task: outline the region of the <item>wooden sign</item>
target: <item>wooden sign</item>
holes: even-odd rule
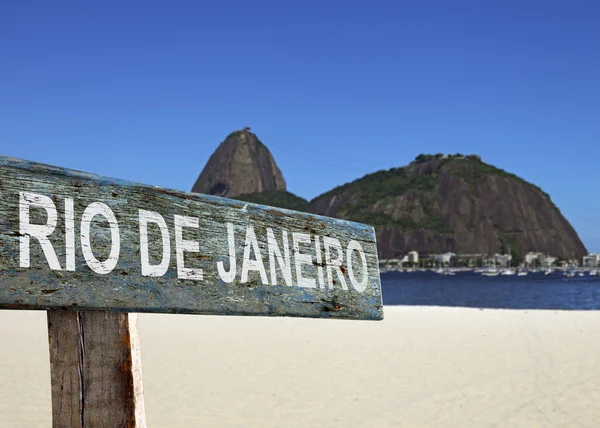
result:
[[[0,309],[52,309],[235,315],[291,316],[379,320],[383,318],[382,298],[374,230],[372,226],[217,197],[169,190],[6,157],[0,157]]]
[[[108,426],[146,428],[137,324],[134,312],[320,317],[382,320],[382,299],[374,230],[370,226],[222,198],[174,191],[0,156],[0,309],[47,309],[51,375],[53,428]]]

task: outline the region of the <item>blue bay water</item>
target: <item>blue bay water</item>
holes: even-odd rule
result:
[[[600,310],[600,276],[590,276],[586,273],[583,277],[576,276],[570,279],[557,272],[547,276],[542,272],[530,273],[526,276],[504,276],[488,277],[472,272],[458,272],[453,276],[436,274],[435,272],[387,272],[381,274],[384,305],[437,306],[514,309]]]

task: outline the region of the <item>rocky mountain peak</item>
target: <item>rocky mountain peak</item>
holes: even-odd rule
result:
[[[211,156],[192,188],[192,192],[200,193],[232,198],[239,195],[276,190],[286,190],[286,184],[281,172],[269,150],[247,126],[228,135]]]

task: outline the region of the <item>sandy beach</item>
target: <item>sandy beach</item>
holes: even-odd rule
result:
[[[152,427],[600,427],[600,312],[479,310],[475,309],[424,307],[386,307],[384,322],[281,318],[168,315],[139,315],[147,422]],[[0,311],[0,427],[51,427],[50,384],[45,312]]]

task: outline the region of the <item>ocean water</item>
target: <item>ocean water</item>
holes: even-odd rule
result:
[[[488,277],[472,272],[458,272],[453,276],[437,274],[433,272],[387,272],[381,274],[384,305],[433,306],[516,309],[600,310],[600,276],[590,276],[586,273],[583,277],[575,276],[570,279],[557,272],[547,276],[542,272],[530,273],[526,276],[504,276]]]

